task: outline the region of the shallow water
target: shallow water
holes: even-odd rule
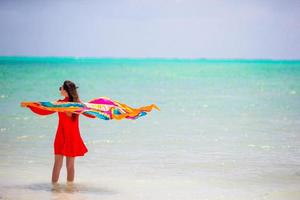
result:
[[[109,59],[32,59],[0,58],[0,65],[0,140],[0,199],[30,199],[34,196],[50,199],[188,199],[300,199],[300,167],[300,62],[294,61],[193,60]],[[79,87],[80,97],[84,102],[103,95],[133,106],[141,106],[154,103],[161,108],[160,112],[155,110],[148,115],[135,121],[105,121],[80,117],[80,131],[89,151],[85,156],[76,158],[76,172],[75,183],[71,188],[66,185],[66,171],[63,167],[60,178],[60,187],[53,189],[50,182],[53,163],[53,142],[57,125],[57,114],[41,117],[19,106],[21,101],[52,101],[60,98],[58,88],[65,79],[73,80]]]

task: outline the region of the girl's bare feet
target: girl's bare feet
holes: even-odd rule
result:
[[[52,186],[51,191],[56,192],[61,192],[61,187],[59,183],[57,182],[52,182]]]

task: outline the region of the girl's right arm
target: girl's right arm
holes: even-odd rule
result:
[[[57,111],[53,111],[45,110],[35,107],[29,106],[27,107],[30,108],[31,111],[37,114],[42,115],[49,115],[54,113]]]
[[[36,107],[31,106],[27,106],[31,111],[39,115],[49,115],[54,113],[57,111],[52,111],[46,110]],[[55,102],[59,102],[62,100],[59,100]],[[25,105],[21,104],[22,107]]]

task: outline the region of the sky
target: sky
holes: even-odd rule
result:
[[[300,0],[295,0],[215,0],[100,0],[96,1],[90,0],[5,0],[0,0],[0,56],[52,56],[83,57],[172,58],[245,59],[300,59]]]

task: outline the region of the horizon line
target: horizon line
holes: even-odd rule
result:
[[[71,61],[90,60],[90,61],[95,60],[123,60],[121,59],[128,60],[163,60],[170,61],[174,60],[191,61],[271,61],[276,62],[280,61],[287,62],[300,62],[300,58],[298,59],[283,59],[261,58],[216,58],[194,57],[100,57],[88,56],[84,57],[80,56],[4,56],[0,55],[0,61],[7,60],[5,61],[14,60],[24,61],[28,61],[31,59],[36,59],[40,60],[45,59],[66,59]]]

